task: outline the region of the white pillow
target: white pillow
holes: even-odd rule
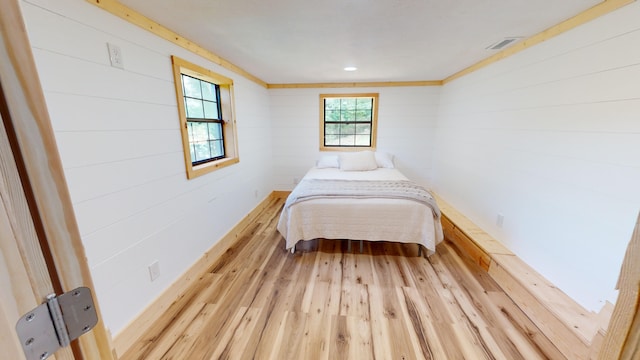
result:
[[[339,159],[338,155],[323,155],[318,161],[316,165],[317,168],[338,168],[340,167],[339,163]]]
[[[370,151],[362,151],[358,152],[352,152],[344,153],[340,155],[340,169],[344,171],[362,171],[375,170],[378,166],[375,157],[374,153]]]
[[[378,168],[390,168],[390,169],[394,168],[393,157],[392,155],[385,152],[381,152],[377,151],[376,153],[375,151],[375,157],[377,164]]]

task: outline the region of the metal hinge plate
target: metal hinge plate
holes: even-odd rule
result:
[[[81,287],[58,296],[49,295],[46,302],[40,305],[20,318],[16,325],[16,330],[23,347],[27,360],[43,360],[47,358],[60,348],[68,346],[70,342],[93,328],[97,323],[98,319],[90,289],[86,287]]]

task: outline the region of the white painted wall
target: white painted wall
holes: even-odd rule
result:
[[[377,149],[394,155],[396,167],[411,179],[425,186],[430,186],[435,125],[440,92],[440,87],[384,87],[380,88],[352,88],[275,89],[269,89],[272,119],[274,170],[274,187],[279,190],[291,190],[294,186],[293,179],[302,177],[312,167],[322,154],[332,153],[319,151],[320,144],[319,125],[320,108],[319,95],[339,93],[379,93],[378,126]]]
[[[614,288],[621,260],[638,211],[640,174],[640,49],[639,3],[634,4],[442,87],[415,87],[339,89],[265,89],[119,19],[86,2],[75,0],[23,0],[22,7],[86,250],[107,326],[116,334],[204,252],[273,189],[292,190],[294,177],[302,177],[319,157],[319,93],[380,92],[378,148],[396,155],[396,165],[409,177],[435,190],[588,309],[599,309],[604,300],[615,300]],[[169,55],[174,54],[234,79],[241,163],[193,180],[186,181]],[[121,46],[126,70],[109,67],[106,42]],[[147,265],[159,259],[162,276],[153,283],[149,281]],[[494,221],[498,212],[505,214],[504,228],[498,228]]]
[[[136,27],[84,1],[72,0],[25,0],[21,4],[61,156],[80,230],[106,324],[115,335],[264,198],[274,188],[268,180],[272,178],[271,131],[268,93],[266,89]],[[186,180],[170,55],[176,55],[234,79],[240,163],[192,180]],[[111,42],[121,47],[125,70],[110,67],[106,42]],[[161,275],[154,283],[150,281],[147,266],[159,259]]]
[[[640,2],[626,7],[444,86],[438,119],[436,150],[434,161],[434,187],[441,196],[498,239],[562,290],[589,309],[599,310],[606,300],[614,302],[617,295],[614,290],[625,249],[630,238],[640,206],[640,50]],[[495,226],[498,212],[504,214],[504,227]]]

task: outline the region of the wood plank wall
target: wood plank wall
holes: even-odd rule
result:
[[[45,96],[70,195],[106,325],[112,333],[116,334],[208,250],[212,240],[221,238],[271,191],[271,133],[268,90],[263,87],[155,35],[132,25],[85,1],[24,0],[20,2]],[[239,163],[196,180],[187,180],[183,156],[175,91],[171,65],[172,54],[233,79],[234,83],[239,149],[242,155]],[[119,46],[122,52],[124,69],[110,66],[107,43]],[[152,282],[147,267],[155,261],[160,262],[161,276]],[[136,294],[127,298],[119,294]]]

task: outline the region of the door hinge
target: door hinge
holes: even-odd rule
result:
[[[16,330],[27,360],[44,360],[61,348],[67,346],[81,335],[90,331],[99,322],[90,289],[86,287],[80,287],[58,296],[54,294],[47,296],[46,302],[40,305],[20,318],[16,325]]]

